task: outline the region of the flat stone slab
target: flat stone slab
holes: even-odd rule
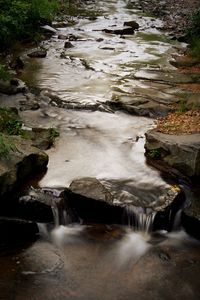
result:
[[[86,197],[93,200],[102,201],[115,206],[126,207],[130,205],[143,208],[149,208],[150,210],[161,211],[171,204],[179,194],[180,190],[171,186],[167,186],[160,189],[151,186],[146,184],[145,185],[140,185],[133,181],[129,179],[125,180],[99,180],[95,178],[82,178],[73,181],[68,189],[74,193]]]
[[[146,132],[146,142],[145,147],[147,156],[159,159],[163,161],[170,166],[176,169],[182,173],[187,176],[200,176],[200,133],[194,134],[187,134],[175,135],[165,134],[157,131],[154,129]],[[157,157],[153,157],[155,153]]]

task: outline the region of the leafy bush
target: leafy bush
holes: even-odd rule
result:
[[[4,108],[0,108],[0,131],[3,133],[10,135],[23,135],[22,125],[22,121],[21,121],[16,113],[10,109]]]
[[[11,0],[3,1],[5,0],[0,0],[0,8],[1,6],[0,15],[0,29],[1,27],[0,36],[0,48],[2,49],[7,47],[15,40],[21,38],[30,34],[33,30],[35,31],[37,26],[41,25],[45,22],[47,23],[53,20],[54,16],[58,9],[58,5],[59,1],[57,0]]]
[[[200,9],[198,9],[192,14],[190,19],[191,23],[191,24],[187,32],[187,37],[189,44],[190,42],[190,47],[189,54],[194,57],[200,59]]]
[[[10,79],[10,75],[6,69],[4,65],[0,64],[0,79],[5,81]]]
[[[0,133],[0,159],[1,157],[5,157],[7,158],[10,153],[10,151],[13,151],[15,147],[13,144],[8,141],[8,139],[4,139],[6,138],[1,134],[3,133]]]

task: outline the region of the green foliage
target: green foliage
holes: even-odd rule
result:
[[[52,128],[54,127],[50,128],[49,133],[50,131],[50,139],[53,143],[54,142],[56,137],[60,137],[58,136],[60,135],[58,129],[56,128]]]
[[[190,20],[191,18],[191,25],[188,32],[189,35],[199,37],[200,39],[200,8],[198,9],[192,14]]]
[[[15,147],[7,138],[4,137],[2,133],[0,133],[0,158],[4,157],[7,158],[12,150],[13,152]]]
[[[22,124],[21,120],[19,120],[18,115],[13,111],[9,109],[5,108],[0,108],[0,132],[2,132],[9,135],[23,135]]]
[[[10,79],[10,75],[6,69],[4,65],[0,64],[0,79],[5,81]]]
[[[177,112],[179,113],[183,113],[189,110],[190,108],[187,103],[187,101],[182,99],[182,100],[179,101],[178,104]]]
[[[154,159],[159,159],[161,156],[161,151],[158,147],[158,149],[154,149],[148,150],[148,156]]]
[[[186,34],[187,34],[187,38],[189,43],[190,43],[190,47],[189,54],[194,57],[198,59],[200,59],[200,8],[199,8],[192,14],[190,18],[191,24]]]
[[[0,14],[0,29],[1,27],[0,36],[0,48],[2,49],[8,47],[14,41],[30,34],[34,30],[35,31],[37,27],[45,22],[47,23],[52,21],[58,9],[59,0],[11,0],[3,1],[5,0],[0,0],[0,5],[1,9]]]

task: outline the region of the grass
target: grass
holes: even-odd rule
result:
[[[50,128],[49,132],[50,130],[50,140],[54,143],[56,138],[59,137],[60,134],[57,128],[51,127],[53,128]]]
[[[17,114],[14,110],[7,108],[0,108],[0,132],[9,135],[23,135],[22,125],[22,121],[19,118]]]
[[[5,139],[5,137],[1,132],[0,135],[0,158],[5,157],[3,158],[8,158],[11,151],[14,151],[16,147],[15,146],[7,137]]]

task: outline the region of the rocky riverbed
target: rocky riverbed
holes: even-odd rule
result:
[[[2,160],[2,164],[10,165],[11,176],[5,175],[6,180],[15,180],[15,186],[21,182],[20,199],[11,185],[5,197],[0,225],[4,234],[8,227],[8,235],[3,234],[0,261],[6,276],[0,274],[0,285],[4,299],[11,299],[14,292],[16,299],[46,298],[53,299],[130,299],[129,297],[175,299],[197,299],[199,290],[197,281],[199,259],[198,250],[200,245],[183,231],[182,226],[190,234],[199,239],[198,189],[192,186],[190,180],[199,176],[199,134],[189,136],[187,148],[181,137],[163,135],[160,142],[151,135],[162,136],[155,130],[154,118],[176,110],[180,102],[188,102],[198,98],[199,93],[187,87],[199,86],[199,77],[191,72],[183,72],[175,67],[177,58],[186,46],[173,38],[166,30],[166,21],[145,14],[144,10],[156,3],[120,0],[103,2],[87,1],[87,8],[70,18],[56,20],[52,27],[47,26],[43,29],[51,33],[51,38],[42,42],[38,48],[21,49],[17,54],[19,66],[14,68],[25,85],[16,80],[1,84],[0,103],[2,107],[17,107],[24,129],[31,132],[28,140],[16,137],[12,140],[21,140],[17,148],[22,156],[21,144],[32,153],[36,152],[45,159],[42,165],[45,169],[49,157],[48,170],[44,176],[23,186],[25,180],[37,165],[36,161],[27,162],[19,171],[23,157],[11,164],[15,158]],[[159,16],[163,13],[164,2],[170,9],[162,15],[169,15],[173,5],[170,1],[162,1]],[[145,134],[146,145],[151,157],[147,162],[144,154]],[[58,130],[60,135],[52,147],[51,138]],[[116,283],[122,288],[118,296],[112,274],[117,278]],[[10,185],[2,180],[2,191]],[[12,288],[8,290],[8,282],[12,282]],[[34,242],[39,230],[39,240]],[[45,150],[45,154],[34,147]],[[158,231],[153,235],[150,230]],[[178,158],[173,162],[174,154]]]

